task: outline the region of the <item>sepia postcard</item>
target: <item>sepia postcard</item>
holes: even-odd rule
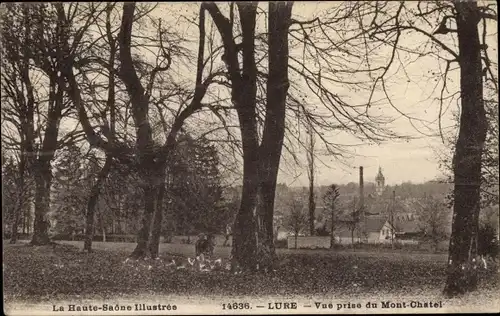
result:
[[[2,3],[0,7],[3,307],[5,315],[214,315],[301,314],[500,313],[499,217],[498,70],[497,4],[493,1],[437,1],[209,2],[63,2]]]

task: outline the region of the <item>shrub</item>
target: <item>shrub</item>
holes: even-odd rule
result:
[[[172,243],[173,239],[173,236],[171,235],[165,235],[163,239],[163,242],[166,243]]]
[[[76,234],[72,236],[71,234],[58,234],[51,237],[51,239],[55,241],[84,241],[86,237],[84,234]],[[134,235],[115,235],[111,234],[113,235],[106,235],[106,242],[136,242],[136,236]],[[93,241],[100,242],[104,241],[103,240],[103,236],[101,235],[94,235],[93,237]]]
[[[31,235],[26,233],[18,233],[18,240],[29,240],[31,237]],[[3,233],[3,239],[6,240],[10,239],[12,235],[10,231],[7,231]]]
[[[478,255],[489,256],[493,258],[497,258],[499,251],[499,246],[497,238],[496,239],[497,234],[496,229],[492,225],[488,224],[480,225],[478,236]]]
[[[274,244],[275,246],[275,248],[287,248],[287,239],[283,239],[281,240],[276,240]]]

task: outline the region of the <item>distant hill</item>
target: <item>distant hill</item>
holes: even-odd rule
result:
[[[410,182],[406,182],[398,185],[392,185],[394,186],[387,185],[381,196],[383,198],[390,198],[392,195],[392,191],[395,191],[396,196],[403,199],[410,198],[423,198],[427,196],[444,197],[452,190],[454,184],[446,183],[442,183],[434,181],[428,181],[428,182],[416,184]],[[359,196],[359,185],[352,182],[344,185],[338,185],[340,194],[346,196]],[[364,186],[364,192],[365,196],[374,195],[376,192],[376,188],[375,183],[370,182],[366,182]],[[323,196],[327,189],[327,186],[322,186],[317,189],[318,196]]]
[[[402,204],[406,206],[401,209],[410,209],[413,207],[406,205],[410,200],[421,199],[427,196],[432,196],[436,198],[445,198],[451,191],[453,187],[452,184],[430,181],[424,183],[414,184],[416,183],[406,182],[398,185],[390,186],[386,186],[381,196],[376,196],[376,188],[375,183],[370,182],[366,182],[364,186],[365,201],[369,204],[381,204],[373,207],[379,210],[386,208],[386,201],[391,199],[393,190],[395,190],[397,201],[408,201]],[[305,208],[307,208],[308,202],[308,187],[290,187],[284,184],[278,184],[276,188],[275,205],[275,213],[284,215],[289,213],[289,209],[288,205],[290,200],[298,198],[302,200]],[[339,198],[339,207],[345,209],[352,208],[353,200],[359,198],[359,184],[352,182],[351,183],[338,185],[340,195]],[[317,209],[323,207],[323,197],[329,186],[320,186],[315,188],[315,192]],[[239,198],[241,191],[241,186],[230,188],[227,192],[235,198]],[[373,199],[379,201],[374,203]]]
[[[405,205],[402,209],[413,208],[407,206],[408,201],[421,199],[427,196],[432,196],[439,199],[444,198],[450,193],[453,188],[453,184],[431,181],[423,183],[416,184],[409,182],[403,183],[398,185],[386,186],[381,196],[377,196],[375,183],[369,182],[365,183],[364,188],[365,201],[369,204],[373,203],[378,204],[385,204],[375,207],[378,210],[386,208],[386,201],[390,200],[392,196],[392,191],[395,191],[397,200],[406,202],[399,202]],[[275,203],[277,212],[287,214],[286,202],[292,195],[301,197],[307,208],[308,194],[308,187],[289,187],[283,184],[277,186]],[[338,201],[339,208],[345,209],[353,207],[354,199],[359,199],[359,184],[352,182],[351,183],[338,185],[340,195]],[[321,209],[323,205],[323,197],[329,186],[320,186],[315,188],[316,201],[317,209]],[[378,202],[374,203],[373,199],[378,200]]]

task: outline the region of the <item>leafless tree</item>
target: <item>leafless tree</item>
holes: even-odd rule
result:
[[[417,211],[419,227],[424,234],[424,235],[432,244],[434,251],[437,251],[439,243],[449,237],[447,231],[446,227],[449,223],[451,213],[445,204],[445,201],[440,201],[429,195],[421,204],[419,209]]]
[[[369,87],[367,75],[364,82],[352,80],[353,74],[372,73],[371,69],[360,69],[359,65],[362,61],[359,45],[349,46],[350,52],[339,48],[341,44],[350,43],[343,38],[333,38],[328,35],[335,24],[342,25],[342,22],[352,16],[352,10],[346,10],[338,6],[338,15],[325,24],[317,17],[309,21],[301,21],[289,17],[286,39],[288,46],[296,51],[299,47],[303,48],[300,55],[290,53],[287,62],[287,72],[291,78],[286,93],[284,118],[285,132],[282,147],[296,159],[293,149],[286,145],[295,142],[302,146],[308,148],[298,132],[300,125],[310,124],[312,130],[319,138],[329,154],[340,158],[348,146],[336,142],[323,135],[330,131],[352,133],[360,139],[375,142],[400,136],[384,126],[391,120],[368,112],[369,107],[380,103],[372,100],[364,104],[347,103],[342,96],[334,92],[336,87],[347,86],[358,92]],[[254,177],[260,170],[256,161],[260,160],[254,148],[265,148],[259,141],[267,139],[265,125],[268,121],[268,109],[263,105],[273,94],[266,90],[265,85],[272,77],[270,68],[266,67],[265,61],[273,56],[270,39],[264,34],[259,33],[252,22],[259,13],[257,3],[246,6],[229,4],[229,18],[224,17],[219,7],[211,3],[205,5],[220,33],[224,47],[224,61],[227,67],[233,95],[232,100],[238,114],[241,129],[244,164],[244,186],[242,204],[240,211],[241,221],[247,223],[253,220],[258,227],[271,227],[272,211],[270,207],[261,218],[267,217],[266,224],[262,225],[251,214],[255,204],[253,196],[258,196],[259,189],[252,189],[257,181]],[[250,231],[239,234],[235,224],[235,240],[246,240],[240,246],[236,241],[233,255],[239,263],[251,267],[256,265],[252,258],[255,252],[269,249],[269,253],[274,253],[272,245],[254,248],[254,234]],[[263,238],[259,235],[257,243],[270,244],[271,238]],[[271,195],[267,197],[263,196],[259,201],[271,200]],[[355,61],[347,64],[346,54]],[[233,12],[236,6],[239,14],[238,20]],[[241,43],[236,44],[236,38],[242,38]],[[242,33],[233,35],[235,29]],[[257,255],[258,258],[274,257]],[[252,115],[255,119],[243,119]],[[273,192],[269,186],[265,192]],[[242,77],[249,80],[241,82]],[[241,106],[238,102],[242,95]],[[260,151],[261,157],[267,157]],[[273,24],[268,20],[269,27]],[[241,48],[241,55],[237,54]],[[259,178],[264,179],[260,173]]]
[[[157,256],[162,218],[161,201],[163,197],[161,189],[164,185],[166,168],[170,154],[175,147],[177,134],[182,128],[186,119],[202,109],[206,104],[201,103],[210,85],[219,74],[215,68],[204,80],[203,71],[212,56],[205,60],[205,32],[204,11],[200,9],[199,20],[199,29],[200,37],[197,61],[196,82],[194,92],[187,92],[174,84],[170,95],[162,95],[162,90],[157,89],[157,82],[163,85],[168,84],[167,77],[161,75],[170,71],[174,56],[170,46],[164,45],[166,30],[158,23],[158,39],[145,38],[147,42],[154,40],[159,50],[156,60],[156,65],[148,71],[144,71],[145,64],[138,60],[132,52],[135,45],[132,39],[139,37],[131,33],[137,17],[148,13],[137,12],[135,3],[123,4],[123,11],[117,39],[119,62],[119,71],[109,62],[93,56],[74,61],[75,66],[81,69],[93,64],[97,64],[114,73],[124,85],[126,94],[130,97],[130,111],[136,130],[136,142],[135,146],[123,140],[111,141],[96,132],[96,127],[92,126],[84,105],[85,101],[82,96],[80,84],[71,69],[66,74],[69,79],[70,95],[72,100],[79,112],[79,118],[90,144],[103,150],[123,162],[136,165],[142,178],[142,189],[145,195],[145,207],[141,228],[138,234],[138,244],[131,256],[141,258],[148,255]],[[159,145],[155,140],[150,112],[154,110],[158,110],[159,122],[165,134],[163,145]],[[173,110],[164,106],[172,96],[178,96],[182,99],[179,107]],[[174,120],[169,125],[163,115],[165,110],[172,110]],[[112,39],[112,33],[108,32],[108,46]]]
[[[481,189],[481,212],[485,209],[492,205],[498,205],[499,195],[498,182],[499,184],[499,153],[498,138],[499,128],[498,105],[498,97],[491,83],[486,83],[485,104],[486,114],[488,125],[487,133],[482,158],[482,173],[480,191]],[[438,157],[441,169],[443,170],[445,177],[444,182],[453,183],[453,167],[452,162],[458,135],[454,133],[444,138],[446,148],[438,153]],[[454,113],[454,117],[455,129],[457,130],[460,123],[459,113]],[[453,202],[453,193],[449,197]]]
[[[287,226],[294,234],[295,245],[295,249],[297,249],[297,243],[298,237],[302,230],[307,228],[307,217],[304,211],[304,203],[299,197],[295,196],[289,201],[290,214],[286,221]]]
[[[389,61],[385,66],[378,69],[378,73],[374,78],[374,87],[379,86],[394,109],[398,109],[391,100],[387,81],[396,66],[405,67],[404,56],[421,60],[437,60],[437,69],[432,74],[439,92],[439,104],[438,131],[442,133],[441,120],[442,114],[452,101],[460,100],[460,124],[453,162],[454,184],[454,213],[451,236],[445,293],[451,296],[473,290],[477,287],[477,271],[475,261],[480,203],[481,164],[487,128],[483,89],[485,82],[491,83],[497,92],[496,61],[491,59],[488,43],[489,30],[497,20],[496,5],[489,3],[440,1],[436,2],[377,2],[348,3],[345,10],[351,10],[357,23],[362,26],[360,31],[346,39],[351,45],[361,44],[366,51],[366,63],[371,71],[377,68],[375,51],[381,47],[389,50]],[[452,70],[459,70],[460,86],[459,91],[449,91]],[[405,40],[409,35],[422,41],[417,46]],[[417,119],[400,113],[408,117],[410,124]]]
[[[251,270],[267,270],[274,262],[273,225],[273,216],[276,182],[285,129],[285,117],[286,97],[289,84],[288,79],[288,29],[291,16],[292,4],[288,2],[278,3],[269,3],[268,22],[268,77],[266,90],[267,96],[263,102],[265,110],[263,128],[259,138],[259,121],[257,92],[258,88],[258,71],[256,59],[256,30],[257,2],[235,4],[238,10],[241,30],[241,43],[237,44],[233,29],[235,23],[234,12],[234,4],[230,4],[230,18],[225,17],[215,3],[203,3],[203,7],[208,11],[218,30],[222,39],[224,50],[223,59],[226,65],[231,86],[232,101],[237,112],[241,134],[243,153],[243,189],[240,209],[235,222],[233,234],[233,259],[243,268]],[[238,55],[241,50],[241,63]]]
[[[8,120],[18,129],[18,138],[9,137],[5,142],[8,146],[15,145],[16,141],[20,140],[18,149],[24,157],[22,159],[35,180],[35,209],[34,232],[32,244],[45,244],[49,242],[47,214],[49,210],[50,196],[50,189],[52,177],[50,164],[54,157],[55,151],[66,144],[77,141],[79,137],[78,131],[73,130],[61,136],[59,130],[61,119],[65,118],[71,110],[64,93],[66,84],[58,66],[64,64],[64,55],[58,44],[66,37],[65,26],[55,18],[55,12],[50,5],[42,4],[31,5],[19,4],[7,5],[3,22],[2,47],[10,52],[6,56],[11,56],[4,60],[2,75],[2,90],[8,92],[3,96],[13,105],[9,109],[2,107],[3,113],[9,116]],[[18,124],[14,121],[19,118]],[[10,62],[10,66],[5,65]]]
[[[339,227],[337,227],[339,219],[339,211],[337,205],[337,200],[340,194],[339,191],[338,186],[332,183],[328,188],[323,198],[324,203],[326,210],[330,212],[330,227],[331,247],[333,247],[335,240],[335,230]]]
[[[309,213],[309,225],[310,235],[313,236],[315,235],[315,211],[316,207],[315,194],[315,140],[315,134],[310,123],[307,127],[307,135],[308,140],[306,143],[308,148],[306,152],[308,168],[307,173],[309,181],[309,199],[308,203]]]
[[[30,191],[28,184],[32,175],[30,171],[33,165],[34,137],[35,139],[34,122],[35,98],[29,72],[29,56],[26,52],[30,34],[30,26],[26,19],[19,18],[14,12],[15,9],[9,6],[5,15],[5,20],[12,23],[2,23],[2,59],[1,63],[2,113],[2,126],[6,126],[2,131],[2,137],[7,140],[8,147],[18,152],[19,161],[18,166],[17,191],[17,201],[12,222],[12,230],[11,243],[17,242],[21,214],[26,206]],[[14,126],[16,137],[9,135],[10,130],[6,125]],[[23,15],[27,15],[27,9],[23,8]]]

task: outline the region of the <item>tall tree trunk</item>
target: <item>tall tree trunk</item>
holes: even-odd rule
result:
[[[14,210],[14,215],[11,228],[12,232],[11,238],[9,244],[13,244],[17,243],[18,237],[18,230],[20,222],[22,209],[22,200],[21,193],[19,193],[17,204]]]
[[[47,216],[50,208],[50,195],[51,179],[52,177],[50,169],[50,165],[40,163],[37,169],[38,169],[35,176],[35,208],[34,229],[34,233],[31,242],[32,245],[43,245],[48,244],[50,240],[48,235],[49,223]]]
[[[29,205],[26,210],[26,233],[28,236],[31,232],[31,203],[30,201]]]
[[[156,208],[154,216],[152,232],[151,237],[150,247],[149,251],[152,258],[157,258],[159,255],[159,248],[161,235],[162,231],[162,227],[164,211],[164,205],[165,185],[165,181],[162,181],[159,186],[157,190],[158,194],[157,195]]]
[[[22,233],[25,234],[26,234],[27,222],[26,211],[24,210],[23,209],[22,225]]]
[[[165,145],[161,148],[154,172],[154,184],[156,188],[157,197],[156,202],[156,211],[155,209],[153,228],[149,249],[152,256],[157,258],[159,251],[159,243],[161,235],[162,222],[164,213],[163,205],[163,201],[165,193],[165,172],[170,160],[170,154],[174,151],[177,144],[176,139],[178,133],[181,129],[186,119],[194,113],[202,108],[202,101],[208,88],[209,80],[203,82],[203,71],[205,63],[204,53],[205,51],[205,39],[206,35],[205,28],[205,8],[200,4],[199,19],[199,40],[195,88],[193,98],[188,106],[176,116],[166,140]],[[160,175],[157,174],[157,170],[161,170]],[[152,137],[150,141],[152,144]]]
[[[92,242],[94,234],[94,230],[95,212],[96,207],[100,193],[101,188],[103,183],[107,177],[111,168],[113,159],[111,155],[107,155],[104,166],[103,167],[98,174],[96,183],[92,186],[87,205],[85,232],[84,251],[92,252]]]
[[[249,270],[270,266],[274,255],[273,230],[273,214],[275,189],[284,131],[284,108],[288,85],[287,71],[288,65],[288,49],[287,36],[291,10],[291,3],[270,4],[269,40],[270,50],[268,90],[268,101],[266,105],[266,116],[261,146],[259,146],[256,105],[257,79],[257,69],[255,59],[255,33],[257,2],[237,3],[239,13],[242,33],[242,70],[238,58],[238,50],[232,31],[234,20],[231,6],[230,19],[225,18],[215,3],[204,3],[203,6],[208,10],[218,29],[224,44],[224,52],[223,59],[228,69],[232,87],[232,98],[238,113],[243,149],[243,187],[241,204],[234,224],[232,250],[233,261],[241,267]]]
[[[43,142],[38,151],[38,157],[33,168],[35,180],[35,207],[34,232],[31,243],[33,245],[44,245],[50,242],[48,231],[50,224],[47,215],[50,209],[50,193],[52,177],[51,168],[51,162],[57,149],[59,125],[64,105],[63,99],[66,82],[64,77],[53,72],[49,72],[49,109]]]
[[[330,248],[333,248],[334,246],[335,241],[334,236],[334,210],[332,210],[331,213],[331,232],[330,234],[331,244]]]
[[[14,211],[14,215],[12,223],[12,233],[11,237],[10,244],[16,244],[18,237],[18,230],[20,222],[21,216],[21,212],[23,212],[25,201],[24,201],[26,194],[25,189],[26,191],[25,182],[25,165],[26,167],[25,158],[25,154],[21,153],[19,168],[19,175],[17,201]]]
[[[113,156],[110,151],[106,151],[106,158],[104,166],[97,175],[97,180],[91,190],[87,207],[86,222],[86,233],[84,245],[84,251],[92,252],[92,242],[95,230],[94,226],[95,216],[95,211],[103,182],[105,181],[109,174],[113,163]],[[108,81],[108,91],[107,106],[110,112],[110,119],[109,134],[106,136],[112,146],[115,144],[116,138],[116,131],[115,124],[116,120],[115,101],[115,75],[114,71],[110,71]],[[112,6],[108,4],[106,19],[106,26],[108,33],[107,35],[110,47],[110,55],[108,61],[110,65],[114,64],[116,56],[116,41],[110,33],[110,17]],[[73,90],[71,94],[75,104],[79,104],[79,97],[80,93],[76,86],[76,81],[74,77],[74,74],[70,73],[70,84]],[[115,234],[115,220],[113,217],[112,233]],[[105,237],[103,233],[103,242]]]
[[[307,155],[308,168],[309,188],[309,202],[308,206],[309,210],[309,225],[310,235],[313,236],[315,235],[315,229],[314,225],[315,217],[315,210],[316,206],[314,190],[315,176],[315,158],[314,154],[315,146],[314,131],[312,128],[311,122],[308,122],[307,130],[308,134],[308,147],[306,155]]]
[[[274,234],[273,227],[274,202],[276,183],[276,176],[272,180],[274,170],[266,170],[260,173],[262,176],[258,191],[257,218],[258,228],[257,248],[258,270],[269,271],[273,268],[275,260]],[[267,175],[263,175],[265,173],[270,173]],[[272,166],[270,168],[274,169]]]
[[[275,193],[280,160],[285,130],[285,118],[286,98],[289,85],[288,76],[288,30],[291,14],[292,2],[270,2],[268,19],[269,31],[268,37],[269,45],[269,76],[267,84],[267,94],[266,113],[262,140],[259,150],[259,178],[257,222],[258,233],[257,254],[259,269],[268,270],[272,268],[275,257],[273,222]]]
[[[139,165],[144,193],[145,203],[143,216],[140,229],[138,233],[138,244],[130,256],[134,258],[142,258],[148,256],[151,228],[151,226],[156,207],[157,191],[157,172],[156,167],[159,167],[156,162],[155,151],[155,146],[153,142],[151,125],[148,118],[149,102],[149,98],[135,70],[131,52],[131,39],[132,27],[134,19],[135,3],[129,2],[124,4],[119,40],[119,44],[120,76],[125,85],[131,100],[132,106],[132,112],[136,128],[137,147],[139,154]]]
[[[16,243],[18,236],[17,230],[20,220],[21,212],[23,212],[23,234],[25,230],[25,209],[27,205],[27,201],[31,196],[30,188],[26,185],[26,177],[28,177],[33,166],[34,156],[34,141],[35,137],[34,118],[35,99],[34,98],[34,88],[29,75],[30,63],[30,49],[29,45],[24,45],[23,49],[23,55],[18,64],[21,77],[21,81],[25,86],[25,90],[20,100],[21,111],[19,111],[21,128],[20,132],[21,136],[20,157],[19,172],[20,176],[19,183],[19,197],[18,206],[14,218],[11,243]],[[24,39],[30,38],[31,30],[31,23],[27,17],[29,15],[27,6],[23,6],[22,10],[24,17]]]
[[[457,28],[459,47],[461,102],[460,128],[453,161],[454,183],[454,199],[452,233],[450,243],[446,285],[444,291],[449,296],[460,294],[477,289],[477,265],[475,259],[477,252],[477,239],[480,204],[481,158],[486,136],[487,124],[483,98],[481,51],[477,25],[480,20],[480,14],[476,2],[467,2],[459,1],[454,4],[457,11]]]
[[[256,224],[259,168],[259,154],[256,112],[257,70],[255,59],[255,30],[257,5],[254,1],[250,3],[238,3],[242,30],[242,43],[243,67],[241,76],[233,68],[239,66],[229,66],[233,85],[232,90],[232,95],[238,114],[240,126],[243,150],[243,183],[241,205],[235,220],[232,253],[233,259],[241,268],[254,271],[257,267],[257,222]],[[228,61],[228,65],[237,61],[234,43],[225,46]],[[231,30],[231,41],[233,41]]]
[[[104,220],[101,216],[101,224],[102,238],[102,242],[106,242],[106,229],[104,221]]]
[[[248,159],[250,155],[256,155],[257,149],[252,153],[247,153],[244,160],[243,181],[242,195],[240,207],[235,220],[233,233],[232,252],[232,257],[241,268],[253,271],[256,267],[257,234],[255,221],[257,204],[258,176],[258,165],[256,160]]]
[[[149,185],[144,188],[145,208],[142,217],[141,226],[137,235],[137,243],[136,247],[130,256],[130,257],[135,259],[146,258],[151,254],[149,252],[151,229],[154,215],[156,210],[157,195],[158,189],[153,185]],[[144,181],[149,181],[152,179],[144,179]]]
[[[354,244],[355,246],[354,239],[354,229],[351,229],[351,242],[353,250],[354,248]]]
[[[309,201],[308,205],[309,211],[309,225],[310,235],[313,236],[315,235],[315,224],[314,226],[315,218],[315,211],[316,207],[314,189],[314,175],[311,175],[310,179],[309,188]]]

